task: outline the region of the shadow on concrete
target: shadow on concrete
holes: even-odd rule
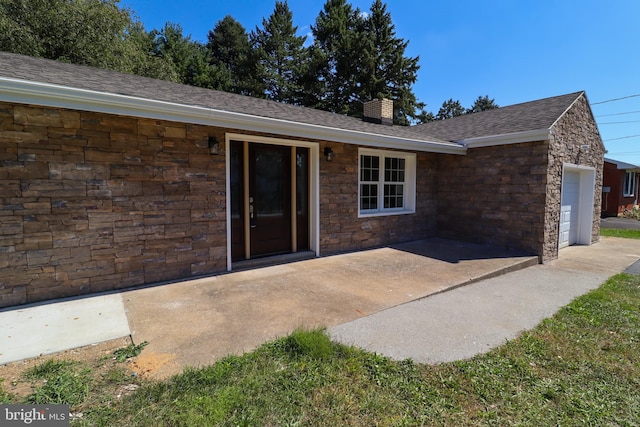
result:
[[[450,263],[458,263],[464,260],[476,260],[505,258],[524,257],[530,257],[536,255],[520,251],[491,245],[471,243],[436,237],[429,239],[398,244],[389,246],[390,248]]]

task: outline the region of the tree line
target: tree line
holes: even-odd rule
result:
[[[276,0],[272,14],[262,20],[262,25],[248,32],[232,15],[219,20],[208,33],[206,44],[184,35],[180,24],[168,23],[162,28],[147,31],[131,9],[119,6],[120,0],[0,0],[0,50],[97,67],[272,100],[285,103],[315,108],[361,118],[363,102],[382,97],[394,100],[394,123],[402,125],[442,119],[498,107],[488,96],[479,97],[468,110],[452,99],[445,101],[436,115],[425,110],[426,104],[417,100],[412,88],[417,79],[419,57],[406,56],[407,41],[397,36],[391,16],[382,0],[374,0],[369,11],[364,13],[344,0],[327,0],[311,28],[312,40],[309,44],[306,37],[297,35],[298,29],[293,23],[293,15],[286,1]]]

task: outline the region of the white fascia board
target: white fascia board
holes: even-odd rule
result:
[[[535,130],[496,135],[486,136],[455,141],[469,148],[475,148],[511,144],[538,141],[545,141],[550,139],[551,131],[549,128],[544,128]]]
[[[236,129],[248,131],[262,132],[352,144],[426,152],[457,154],[463,155],[467,150],[463,147],[435,141],[425,141],[322,126],[201,107],[135,97],[30,81],[0,77],[0,101],[12,102],[103,113],[147,118]]]

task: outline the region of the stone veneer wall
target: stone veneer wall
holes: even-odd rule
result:
[[[600,213],[602,198],[602,188],[604,153],[604,146],[585,95],[582,95],[552,128],[552,134],[550,140],[550,152],[547,178],[548,182],[547,201],[545,207],[545,234],[543,254],[543,260],[550,260],[558,257],[559,226],[561,198],[562,172],[564,163],[595,168],[596,176],[593,218],[592,223],[592,243],[599,241],[600,231]],[[583,145],[588,145],[589,149],[585,151],[579,148]]]
[[[0,297],[0,307],[10,306],[69,296],[73,296],[226,271],[226,199],[224,146],[218,156],[208,154],[207,137],[213,135],[224,142],[225,129],[155,120],[14,104],[0,103]],[[357,219],[358,147],[331,143],[336,156],[330,163],[321,156],[321,195],[320,222],[322,255],[435,236],[436,216],[435,184],[436,155],[420,153],[417,158],[417,214]],[[327,143],[321,143],[320,153]]]
[[[226,269],[225,157],[208,155],[207,136],[214,134],[224,141],[223,130],[191,125],[94,113],[2,103],[0,111],[0,307],[211,273]]]
[[[592,243],[599,240],[601,194],[604,148],[587,100],[583,94],[553,127],[550,140],[546,142],[535,142],[469,149],[467,156],[459,157],[449,155],[440,157],[438,176],[438,235],[483,243],[491,243],[524,250],[538,255],[542,262],[558,258],[559,223],[563,164],[568,164],[591,167],[596,170],[596,177],[592,232]],[[581,145],[589,145],[588,151],[580,150]]]
[[[438,235],[445,237],[514,248],[541,256],[544,240],[544,227],[545,197],[547,180],[548,144],[543,142],[524,143],[469,149],[466,156],[444,155],[440,157],[438,172]]]
[[[320,245],[322,254],[336,253],[373,247],[436,236],[436,217],[437,207],[435,189],[435,177],[437,166],[437,155],[432,153],[417,153],[416,172],[416,214],[411,214],[358,218],[358,147],[353,145],[324,143],[320,147],[321,154],[326,146],[330,146],[335,154],[330,163],[322,156],[320,164]]]

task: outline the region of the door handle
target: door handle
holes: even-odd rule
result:
[[[249,211],[250,227],[252,228],[256,228],[256,220],[254,214],[253,197],[249,197]]]

